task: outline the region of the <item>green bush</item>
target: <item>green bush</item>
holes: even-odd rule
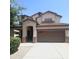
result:
[[[17,38],[11,37],[10,40],[10,54],[12,54],[16,52],[17,51],[20,44],[20,38],[16,37]]]

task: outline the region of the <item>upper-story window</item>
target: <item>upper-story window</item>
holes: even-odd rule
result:
[[[47,18],[45,19],[44,19],[43,23],[53,23],[55,22],[51,19],[53,18]]]

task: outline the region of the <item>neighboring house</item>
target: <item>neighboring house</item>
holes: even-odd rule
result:
[[[22,31],[22,42],[69,42],[69,34],[68,36],[69,32],[69,24],[64,23],[60,23],[60,20],[62,16],[61,16],[56,13],[49,11],[43,13],[39,12],[31,16],[25,16],[23,20],[22,21],[22,29],[21,27]]]

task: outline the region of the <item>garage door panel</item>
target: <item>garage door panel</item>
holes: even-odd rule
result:
[[[64,31],[40,31],[39,33],[38,31],[37,37],[37,41],[40,42],[64,42],[65,40],[65,35]]]

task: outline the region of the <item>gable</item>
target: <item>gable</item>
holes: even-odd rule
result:
[[[43,20],[46,19],[51,19],[52,17],[52,20],[57,19],[55,18],[56,16],[54,14],[50,13],[46,13],[42,15]]]
[[[42,15],[37,18],[38,24],[39,22],[42,23],[59,23],[60,21],[61,16],[55,13],[48,11],[42,14]]]
[[[43,13],[43,15],[47,13],[55,15],[59,17],[63,17],[62,16],[57,14],[57,13],[49,11],[45,11],[47,12]]]
[[[26,26],[31,26],[36,25],[36,22],[28,20],[24,22],[23,23],[24,28]]]

